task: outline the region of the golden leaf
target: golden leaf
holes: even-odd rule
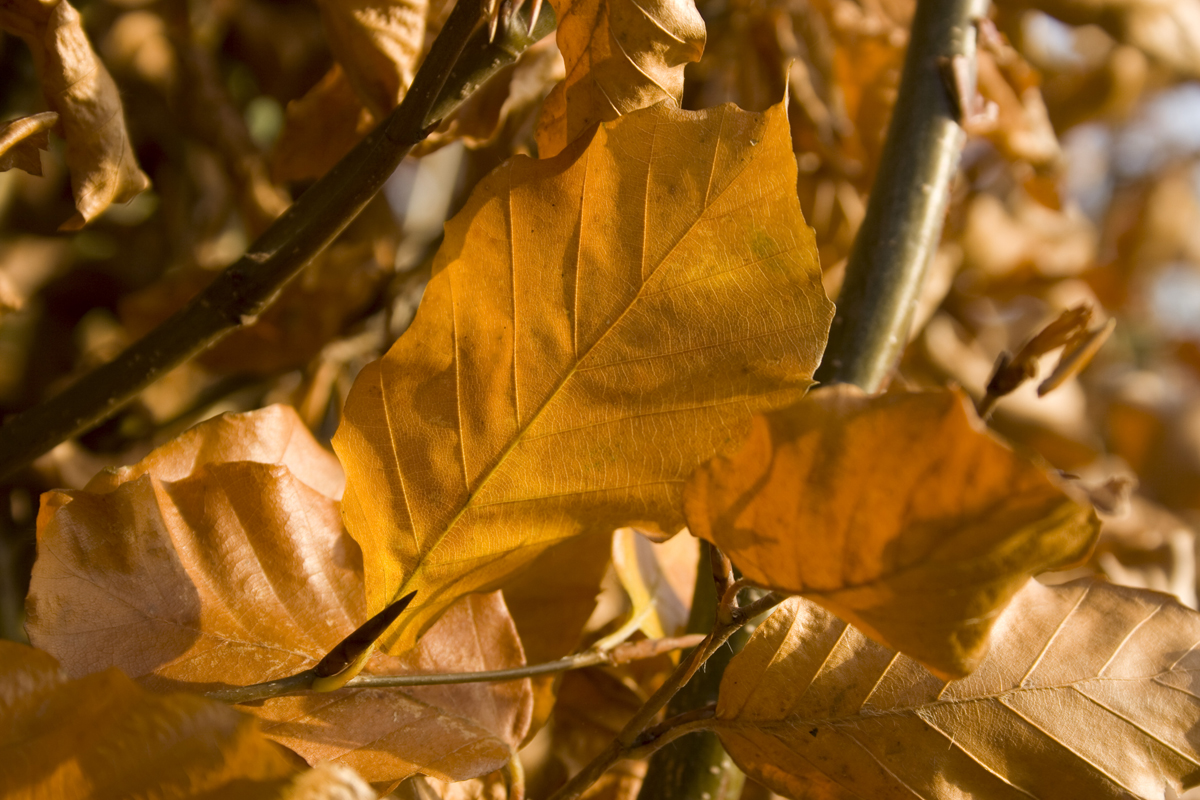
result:
[[[1168,785],[1177,792],[1200,779],[1200,706],[1198,695],[1200,616],[1166,595],[1083,580],[1052,589],[1030,580],[996,622],[993,649],[971,677],[949,682],[939,680],[909,658],[883,647],[814,604],[791,597],[763,623],[725,672],[717,705],[718,733],[734,759],[755,779],[788,796],[836,799],[921,797],[929,800],[1015,798],[1163,798]]]
[[[782,107],[759,116],[728,107],[686,113],[662,105],[623,117],[551,160],[515,157],[482,181],[463,210],[451,222],[413,325],[383,359],[363,369],[352,388],[334,445],[348,473],[343,512],[349,531],[363,547],[369,608],[376,609],[415,589],[418,598],[382,641],[393,652],[404,652],[456,597],[500,585],[555,541],[632,524],[671,533],[681,528],[680,499],[683,481],[697,464],[735,443],[756,411],[794,401],[804,394],[826,338],[832,309],[820,286],[812,238],[795,199],[795,166]]]
[[[44,112],[9,121],[0,126],[0,172],[16,168],[39,177],[42,173],[40,151],[49,149],[48,131],[58,122],[58,114],[51,112]]]
[[[688,484],[685,502],[690,530],[720,547],[748,578],[763,585],[809,597],[881,641],[917,659],[944,676],[967,675],[987,652],[988,633],[997,614],[1031,574],[1079,561],[1087,556],[1100,528],[1093,511],[1073,502],[1034,464],[1017,455],[980,429],[960,390],[866,396],[852,386],[821,388],[793,407],[756,418],[753,432],[740,451],[699,468]]]
[[[311,667],[366,619],[359,549],[343,530],[334,496],[342,488],[337,462],[312,439],[291,408],[276,406],[261,411],[212,419],[158,450],[134,467],[102,473],[82,491],[49,493],[39,516],[38,551],[28,603],[30,640],[54,654],[73,677],[117,665],[148,688],[203,690],[275,680]],[[347,765],[383,789],[418,771],[452,780],[472,778],[500,768],[525,735],[533,702],[528,681],[394,689],[345,689],[334,693],[284,696],[245,708],[263,721],[264,733],[313,762],[331,760]],[[499,593],[462,598],[405,659],[378,656],[365,667],[372,674],[462,672],[523,666],[520,642]]]
[[[0,639],[0,796],[14,800],[39,798],[200,797],[254,800],[281,797],[296,769],[286,752],[262,735],[255,720],[217,702],[183,694],[157,694],[144,690],[115,668],[70,681],[49,654]]]
[[[39,0],[6,0],[0,7],[0,28],[20,36],[29,47],[40,76],[43,92],[51,108],[58,113],[66,141],[66,162],[70,171],[77,214],[61,226],[61,230],[77,230],[104,211],[110,204],[126,202],[150,187],[150,180],[138,167],[126,129],[120,94],[112,78],[89,44],[78,13],[66,0],[43,2]]]
[[[706,35],[704,23],[692,0],[551,0],[558,19],[556,41],[565,61],[566,75],[545,100],[536,133],[540,157],[554,156],[591,126],[664,101],[677,108],[682,98],[685,64],[700,59]]]
[[[428,0],[322,0],[319,4],[322,21],[332,51],[358,95],[377,118],[381,117],[399,104],[412,81],[425,38]]]

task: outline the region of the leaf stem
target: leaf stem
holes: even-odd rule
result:
[[[472,0],[458,2],[417,73],[405,100],[327,174],[314,184],[250,246],[249,250],[188,304],[110,362],[86,374],[56,396],[8,420],[0,430],[0,478],[6,478],[46,451],[108,418],[165,373],[211,347],[233,331],[254,322],[278,296],[285,284],[331,243],[373,197],[414,145],[423,140],[430,129],[500,68],[514,61],[521,52],[553,29],[556,17],[545,3],[530,32],[529,4],[504,25],[494,41],[489,41],[480,3]]]
[[[868,392],[878,391],[903,350],[928,267],[939,242],[951,186],[966,137],[960,123],[974,101],[976,33],[974,23],[985,15],[989,0],[918,0],[896,103],[864,220],[856,235],[822,365],[816,373],[817,381],[853,383]],[[947,65],[963,65],[969,97],[954,97],[947,85]]]
[[[459,673],[386,675],[359,675],[346,683],[344,688],[387,688],[509,681],[603,664],[616,665],[649,658],[674,650],[695,647],[707,639],[704,635],[696,634],[683,636],[623,643],[607,650],[593,649],[554,661],[508,669]],[[204,694],[208,698],[233,704],[254,702],[293,693],[311,690],[316,673],[311,669],[294,675],[268,682],[247,686],[216,690]]]

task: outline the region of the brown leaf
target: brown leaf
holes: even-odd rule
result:
[[[701,58],[706,34],[704,24],[692,0],[551,0],[558,18],[556,40],[565,62],[566,76],[551,92],[544,104],[537,131],[538,154],[544,158],[556,155],[592,125],[662,102],[678,107],[682,98],[685,64]]]
[[[412,81],[425,37],[428,0],[321,0],[319,4],[329,46],[361,100],[375,117],[381,117],[399,104]]]
[[[987,652],[988,635],[996,616],[1030,575],[1079,561],[1088,554],[1100,527],[1092,511],[1073,502],[1035,465],[1011,451],[980,428],[960,390],[866,396],[852,386],[819,389],[793,407],[756,418],[751,436],[737,453],[702,466],[689,481],[684,501],[691,532],[718,545],[753,582],[812,598],[880,640],[950,677],[968,674]]]
[[[341,66],[336,63],[320,82],[302,97],[287,104],[283,129],[272,151],[270,160],[272,178],[277,181],[298,181],[322,176],[360,141],[376,123],[376,118],[362,103]]]
[[[629,596],[632,605],[631,616],[641,619],[640,629],[649,639],[681,635],[686,628],[699,557],[696,540],[689,536],[677,536],[662,544],[655,544],[633,528],[621,528],[613,537],[612,562],[618,578]]]
[[[59,116],[54,112],[44,112],[9,121],[0,127],[0,172],[16,168],[36,176],[42,176],[40,151],[49,149],[49,130],[57,123]]]
[[[909,658],[881,646],[817,606],[797,597],[786,600],[758,630],[725,672],[717,705],[718,733],[734,759],[755,779],[788,796],[822,798],[976,798],[1163,798],[1168,786],[1177,793],[1200,778],[1200,707],[1195,676],[1200,672],[1200,616],[1165,595],[1084,580],[1051,589],[1030,580],[996,622],[993,649],[970,678],[949,682],[940,681]]]
[[[545,550],[525,569],[503,586],[503,595],[520,637],[527,661],[532,664],[544,663],[564,657],[576,651],[581,643],[584,627],[595,609],[603,578],[610,562],[611,534],[600,533],[571,539]],[[543,726],[553,709],[560,673],[531,678],[534,697],[530,736]]]
[[[681,528],[681,483],[696,465],[733,441],[757,410],[793,401],[805,392],[827,334],[831,308],[819,285],[812,242],[795,198],[795,168],[782,107],[758,116],[729,107],[686,113],[661,105],[625,116],[553,159],[514,158],[481,182],[462,212],[450,221],[416,320],[385,357],[358,374],[334,442],[349,476],[343,511],[350,533],[363,545],[369,607],[374,611],[412,590],[418,592],[412,608],[382,641],[393,652],[404,652],[455,598],[502,584],[547,547],[568,538],[631,524],[670,534]],[[769,298],[770,312],[749,309],[745,298]]]
[[[28,602],[30,638],[60,658],[69,674],[80,675],[115,664],[149,687],[197,691],[275,680],[312,666],[365,619],[359,549],[343,530],[335,500],[313,487],[337,491],[334,459],[314,442],[289,407],[212,419],[157,451],[135,467],[100,474],[84,491],[49,493],[39,517],[38,556]],[[455,781],[488,773],[503,765],[526,732],[532,702],[527,681],[505,683],[394,689],[349,689],[323,695],[303,694],[272,699],[246,709],[263,720],[265,733],[313,762],[330,759],[349,766],[383,787],[419,771]],[[369,673],[455,672],[514,667],[524,663],[517,635],[499,595],[467,597],[455,604],[406,659],[377,657],[366,665]]]
[[[16,643],[0,640],[0,777],[0,795],[9,798],[25,798],[212,797],[252,800],[283,797],[296,768],[287,753],[261,734],[256,720],[220,703],[184,694],[157,694],[144,690],[115,668],[70,680],[50,655]]]
[[[38,0],[6,0],[0,7],[0,28],[20,36],[31,50],[48,104],[58,113],[66,141],[66,161],[70,170],[77,214],[61,226],[61,230],[77,230],[100,214],[112,203],[124,203],[151,186],[149,179],[138,167],[126,129],[119,91],[108,72],[92,49],[83,30],[78,12],[65,0],[42,2]]]

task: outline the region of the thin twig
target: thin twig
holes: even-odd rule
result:
[[[963,90],[974,95],[976,31],[974,23],[985,16],[989,0],[918,0],[897,99],[864,220],[856,235],[823,362],[816,374],[817,381],[852,383],[869,392],[877,391],[895,365],[904,345],[929,264],[939,242],[950,189],[966,136],[961,124],[975,97],[955,97],[947,85],[948,66],[966,78]]]
[[[456,5],[420,69],[404,101],[330,171],[306,191],[240,258],[191,302],[108,363],[87,374],[59,394],[9,420],[0,430],[0,478],[7,477],[52,447],[108,418],[159,377],[205,350],[235,330],[256,320],[279,294],[285,284],[335,239],[377,192],[414,145],[424,139],[427,131],[500,68],[512,62],[523,50],[553,29],[555,18],[547,3],[529,33],[528,7],[506,23],[494,42],[488,42],[480,2],[464,0]]]
[[[609,650],[593,649],[554,661],[509,669],[458,673],[386,675],[359,675],[345,684],[345,688],[387,688],[509,681],[603,664],[616,665],[654,657],[663,653],[697,646],[707,638],[702,635],[689,635],[621,644]],[[207,698],[233,704],[254,702],[293,693],[311,690],[316,674],[312,669],[278,680],[247,686],[216,690],[204,694]]]

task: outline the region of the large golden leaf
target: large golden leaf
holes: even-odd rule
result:
[[[1177,792],[1200,781],[1200,655],[1200,615],[1166,595],[1084,580],[1051,589],[1030,580],[996,623],[992,651],[970,678],[944,683],[917,663],[878,644],[819,607],[800,598],[790,598],[763,623],[725,672],[717,708],[718,733],[733,757],[752,777],[791,797],[829,800],[954,799],[1163,798],[1168,786]]]
[[[0,4],[0,28],[20,36],[30,48],[48,104],[56,112],[67,143],[65,158],[70,171],[77,214],[62,225],[63,229],[78,229],[104,211],[110,204],[126,202],[149,187],[151,182],[138,166],[126,128],[120,94],[112,78],[93,50],[83,29],[79,13],[65,0],[3,0]]]
[[[131,467],[103,473],[81,491],[48,493],[39,518],[38,551],[28,603],[30,640],[57,656],[72,677],[117,665],[148,688],[199,691],[278,679],[310,667],[366,619],[359,547],[345,534],[333,495],[342,489],[336,461],[313,440],[292,409],[279,406],[205,422]],[[504,683],[393,689],[346,689],[330,694],[280,696],[245,708],[262,720],[264,733],[313,762],[332,760],[350,766],[382,789],[418,771],[455,781],[486,774],[502,766],[525,735],[533,703],[528,680]],[[367,673],[460,672],[521,666],[524,661],[515,628],[499,594],[466,597],[456,603],[413,651],[401,659],[378,656],[366,666]]]
[[[547,95],[538,124],[537,141],[541,158],[556,155],[592,125],[663,101],[677,107],[681,101],[686,63],[699,60],[703,51],[706,33],[704,23],[692,0],[551,0],[558,19],[556,39],[565,63],[566,77]]]
[[[201,796],[251,800],[281,797],[296,769],[286,752],[262,736],[254,720],[220,703],[182,694],[159,695],[142,689],[115,668],[69,681],[50,655],[16,643],[0,640],[0,796],[13,800],[41,798],[176,798]]]
[[[1086,558],[1100,527],[1093,511],[1070,500],[1037,466],[987,435],[959,390],[865,396],[855,387],[845,385],[819,389],[794,406],[757,418],[751,435],[735,455],[718,458],[698,470],[687,486],[685,505],[691,531],[724,550],[746,577],[763,585],[812,598],[879,640],[919,660],[947,678],[967,674],[986,653],[989,630],[997,614],[1030,575]]]
[[[553,542],[633,524],[670,533],[680,529],[682,483],[697,464],[737,442],[757,410],[793,402],[804,393],[824,345],[832,309],[819,283],[813,240],[799,210],[786,116],[779,106],[760,116],[729,106],[689,113],[660,105],[620,118],[551,160],[515,157],[486,178],[450,224],[414,324],[383,358],[363,370],[351,391],[334,445],[348,473],[343,512],[349,531],[363,547],[369,608],[376,609],[415,589],[417,598],[383,640],[393,652],[403,652],[459,596],[497,586]]]

